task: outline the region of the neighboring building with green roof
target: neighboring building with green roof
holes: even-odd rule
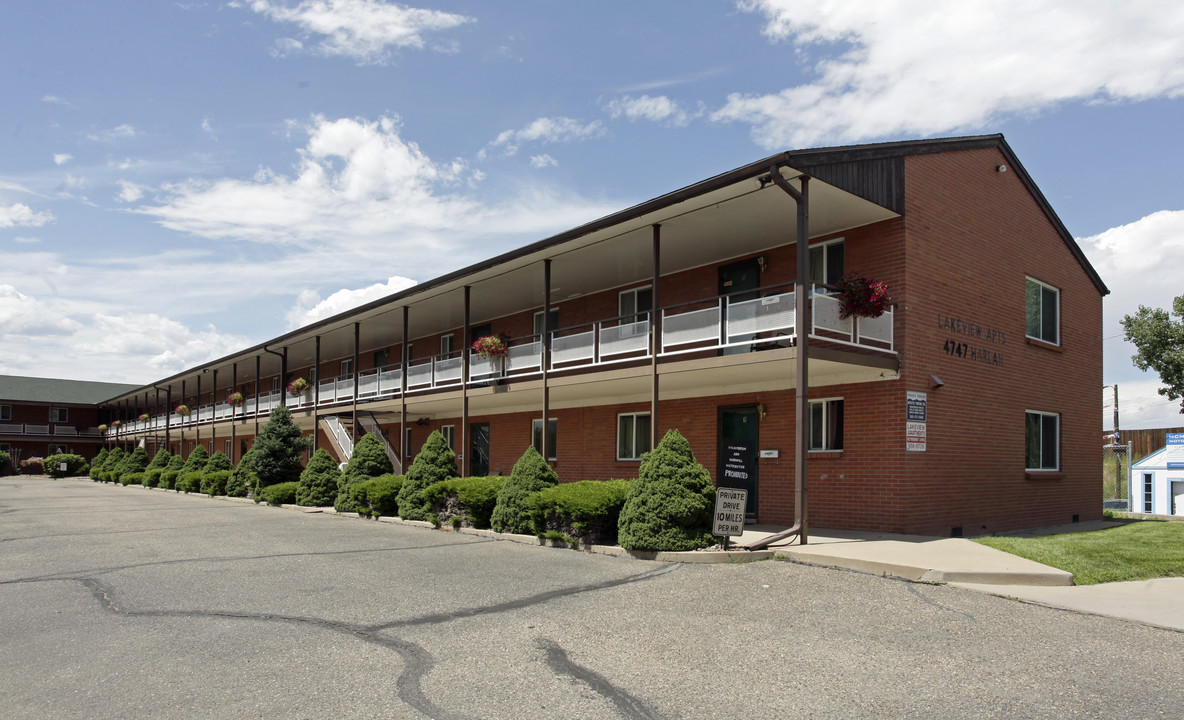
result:
[[[99,404],[112,397],[137,388],[130,384],[4,375],[0,375],[0,449],[10,454],[14,465],[22,459],[47,456],[59,451],[78,454],[91,459],[104,442],[98,426],[109,421],[107,410],[100,410]]]

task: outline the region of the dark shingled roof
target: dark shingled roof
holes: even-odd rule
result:
[[[0,375],[0,402],[26,402],[72,404],[97,404],[112,397],[134,390],[140,386],[132,384],[4,375]]]

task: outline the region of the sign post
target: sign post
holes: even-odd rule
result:
[[[713,534],[724,538],[724,549],[727,550],[729,537],[742,535],[743,531],[748,491],[743,489],[724,487],[718,487],[716,493],[716,503],[713,518]]]

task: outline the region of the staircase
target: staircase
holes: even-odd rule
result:
[[[354,444],[352,440],[352,424],[348,417],[328,415],[320,418],[321,425],[333,446],[334,453],[341,464],[348,461],[353,452]],[[390,443],[378,423],[372,415],[358,415],[358,422],[363,430],[372,434],[380,441],[393,466],[395,474],[399,475],[403,473],[401,461],[396,450]]]

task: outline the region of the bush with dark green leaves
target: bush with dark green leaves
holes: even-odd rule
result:
[[[429,506],[429,513],[435,515],[441,523],[453,522],[455,526],[482,528],[490,528],[490,519],[498,500],[500,489],[507,478],[500,476],[457,478],[436,483],[425,489],[422,495]]]
[[[173,455],[165,448],[160,448],[154,455],[151,462],[147,466],[146,470],[165,469],[168,465]]]
[[[153,468],[145,471],[142,484],[146,487],[152,488],[159,486],[161,476],[165,470],[162,468]]]
[[[496,507],[491,517],[491,525],[495,531],[509,533],[532,533],[528,498],[533,494],[558,484],[558,475],[531,445],[516,463],[509,477],[503,484],[498,494]]]
[[[222,451],[215,451],[209,458],[202,470],[205,473],[224,471],[229,471],[233,470],[233,464],[227,456]]]
[[[85,458],[81,455],[61,453],[48,456],[43,463],[43,470],[46,475],[56,478],[82,475],[89,471],[89,466]],[[66,463],[66,471],[61,470],[61,463]]]
[[[124,473],[120,478],[120,484],[124,486],[133,485],[142,485],[144,480],[145,472],[130,472],[128,473]]]
[[[198,472],[202,472],[209,460],[209,454],[203,445],[196,445],[194,449],[191,451],[182,468],[182,473]]]
[[[271,410],[267,423],[255,441],[251,453],[250,469],[258,477],[254,490],[258,501],[258,491],[270,485],[287,482],[298,482],[303,469],[301,454],[311,444],[311,439],[303,437],[301,431],[292,420],[291,411],[285,406],[281,405]]]
[[[159,487],[170,490],[175,488],[176,480],[183,471],[186,463],[185,459],[179,454],[171,456],[168,464],[165,469],[160,475],[159,482]]]
[[[383,447],[382,443],[374,434],[368,433],[359,440],[338,479],[338,491],[333,503],[337,512],[359,512],[359,507],[352,501],[349,489],[351,485],[393,472],[393,466]]]
[[[93,459],[90,465],[90,470],[89,474],[92,479],[97,482],[101,480],[101,471],[109,453],[108,448],[102,448],[99,452]]]
[[[430,510],[422,495],[423,491],[432,484],[457,477],[456,456],[449,446],[447,441],[439,431],[433,431],[429,436],[407,472],[398,497],[399,514],[403,519],[418,520],[427,520]]]
[[[8,474],[11,461],[11,455],[7,452],[0,450],[0,475]]]
[[[226,495],[226,485],[233,471],[228,470],[216,470],[212,472],[206,472],[202,474],[200,482],[200,491],[212,497],[217,496]]]
[[[562,484],[544,490],[532,496],[529,502],[533,533],[541,537],[557,534],[573,540],[578,544],[590,544],[613,545],[617,543],[619,517],[628,493],[630,482],[625,480],[610,480],[606,481],[584,481]]]
[[[263,500],[271,505],[295,504],[297,490],[299,485],[299,481],[289,481],[291,482],[278,483],[264,487],[261,492]]]
[[[338,464],[335,458],[322,447],[314,453],[300,477],[298,491],[296,497],[296,505],[321,507],[333,504],[339,493],[339,480],[341,473],[338,469]]]
[[[150,461],[145,448],[141,446],[137,446],[131,453],[125,454],[124,458],[116,470],[117,476],[112,480],[126,486],[130,483],[121,482],[124,475],[136,473],[143,473],[146,469]]]
[[[111,478],[117,468],[122,462],[125,456],[123,449],[119,447],[115,447],[108,453],[99,472],[98,480],[102,482],[112,482]]]
[[[397,476],[393,474],[387,474],[350,485],[348,489],[351,501],[359,514],[364,516],[368,515],[376,517],[381,516],[392,517],[398,515],[398,506],[397,497],[405,479],[404,476]]]
[[[251,463],[252,451],[248,450],[243,456],[227,481],[226,494],[231,497],[248,497],[250,490],[255,486],[257,479],[251,469]]]
[[[619,518],[618,539],[620,546],[628,550],[647,551],[687,551],[708,547],[716,542],[711,532],[715,493],[709,472],[695,459],[688,442],[677,430],[671,429],[652,451],[643,455],[637,480],[632,484]]]
[[[188,493],[192,492],[196,493],[201,491],[201,483],[204,473],[200,471],[183,472],[183,470],[177,478],[175,485],[175,489],[179,492]]]

